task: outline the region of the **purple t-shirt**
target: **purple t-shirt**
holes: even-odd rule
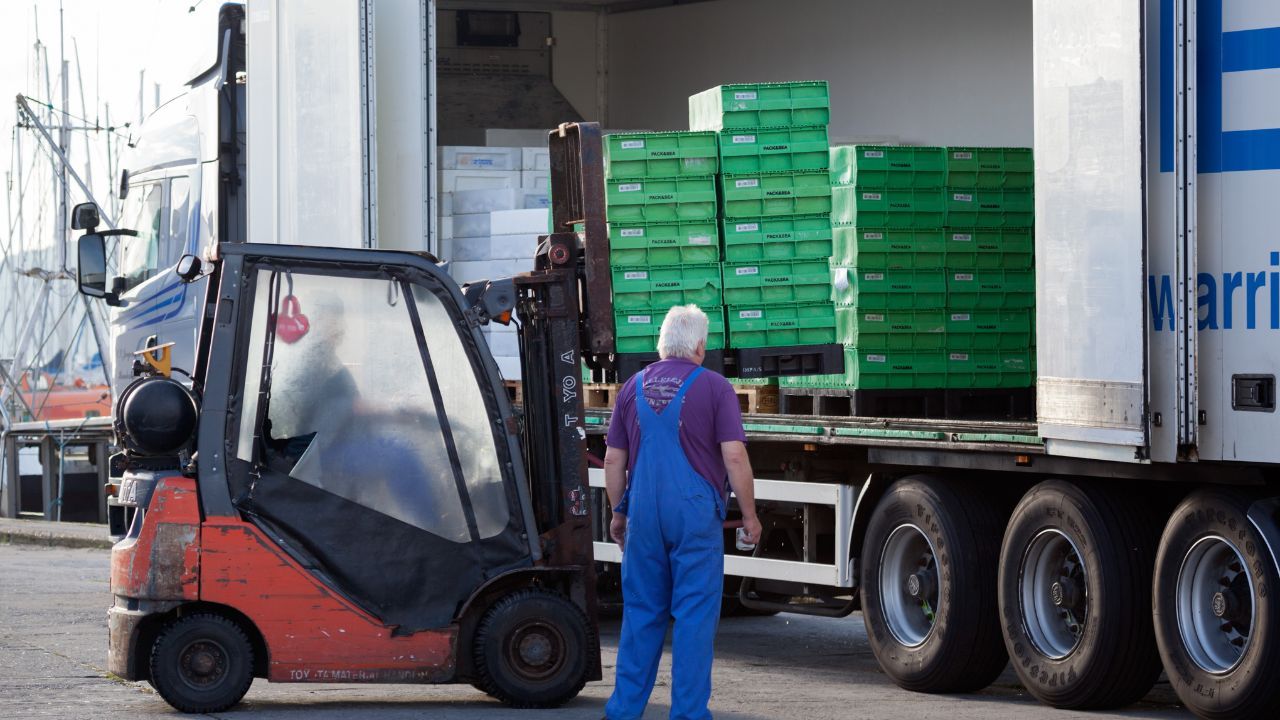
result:
[[[731,385],[722,375],[705,369],[686,393],[681,413],[679,434],[681,445],[693,469],[721,493],[722,497],[728,497],[727,474],[719,443],[730,441],[746,441],[738,399]],[[626,381],[617,397],[606,442],[607,446],[628,451],[628,472],[632,471],[640,450],[641,434],[637,414],[635,384],[642,373],[645,377],[644,394],[655,412],[661,413],[697,364],[687,359],[672,358],[653,363]]]

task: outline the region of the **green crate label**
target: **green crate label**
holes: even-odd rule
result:
[[[767,276],[764,278],[764,282],[769,283],[784,283],[791,282],[792,278],[788,275],[782,275],[780,276]]]
[[[624,184],[620,184],[618,187],[618,192],[638,192],[643,190],[643,185],[640,183],[628,183]]]
[[[669,200],[674,199],[674,195],[669,193],[665,194],[656,194],[646,195],[647,199],[654,200]]]
[[[739,91],[734,94],[734,100],[757,100],[757,92],[753,91]]]
[[[977,329],[987,331],[993,331],[998,329],[998,325],[994,324],[988,324],[980,323],[976,325]]]
[[[781,152],[789,150],[790,148],[789,144],[775,144],[771,145],[766,145],[762,147],[762,150],[767,151],[776,151]]]
[[[652,324],[652,316],[646,315],[632,315],[628,317],[628,324],[643,324],[645,325]]]
[[[863,192],[862,195],[862,199],[868,201],[878,201],[882,200],[882,193],[877,193]]]
[[[889,207],[893,209],[910,209],[911,205],[909,202],[891,202]]]
[[[979,162],[979,169],[986,170],[997,171],[1001,169],[1000,164],[996,162],[990,163],[985,163]]]
[[[911,325],[907,323],[901,323],[899,324],[891,324],[890,327],[891,330],[897,330],[906,331],[911,329]]]
[[[770,321],[766,324],[771,328],[785,328],[794,327],[798,325],[797,321],[793,319],[786,320],[778,320]]]
[[[952,155],[953,159],[958,160],[973,160],[973,152],[953,152]]]
[[[992,251],[998,250],[999,246],[996,244],[983,244],[981,243],[976,246],[981,250]]]
[[[735,188],[744,188],[759,187],[759,179],[740,179],[735,181]]]
[[[671,246],[678,245],[678,240],[675,238],[660,238],[652,240],[653,245],[660,245]]]
[[[885,277],[883,273],[863,273],[863,281],[883,281]]]
[[[864,153],[864,158],[874,158],[878,159],[884,157],[884,152],[880,150],[865,150]]]
[[[620,230],[620,237],[644,237],[646,231],[642,228],[629,228]]]
[[[887,362],[887,356],[880,354],[868,354],[866,357],[866,361],[872,363],[883,363]]]
[[[885,316],[882,314],[864,314],[864,321],[869,322],[877,322],[877,323],[885,321]]]
[[[624,273],[624,279],[629,280],[643,280],[648,279],[648,271],[628,271]]]
[[[767,233],[764,237],[768,240],[789,240],[794,238],[794,233],[787,232],[785,233]]]
[[[956,242],[972,242],[972,235],[967,233],[952,233],[951,239]]]
[[[752,135],[734,135],[732,138],[732,144],[753,144],[756,140],[756,136]]]
[[[766,192],[766,196],[775,197],[791,197],[795,192],[791,189],[778,189],[776,190],[771,190]]]
[[[739,267],[735,269],[735,274],[738,276],[759,275],[759,268],[755,266],[749,267]]]
[[[680,286],[680,281],[665,281],[661,282],[654,283],[654,287],[661,288],[676,288]]]
[[[970,282],[974,280],[974,275],[971,273],[954,273],[954,280],[958,282]]]
[[[763,311],[759,310],[743,310],[738,313],[740,319],[761,319],[763,316]]]
[[[888,165],[893,168],[906,169],[911,169],[911,164],[907,162],[897,162],[891,161]]]
[[[884,238],[883,233],[875,232],[867,232],[863,234],[863,240],[883,240]]]
[[[979,206],[980,208],[990,210],[1000,210],[1002,206],[1000,203],[980,203]]]
[[[673,157],[676,155],[676,151],[672,150],[665,151],[654,151],[650,153],[650,157]]]
[[[901,244],[895,243],[890,245],[890,249],[895,250],[908,251],[912,249],[910,244]]]
[[[953,361],[960,361],[964,362],[969,360],[969,355],[966,353],[950,353],[949,359]]]
[[[959,202],[973,202],[973,195],[966,193],[953,193],[953,200]]]
[[[707,235],[693,235],[688,238],[690,245],[711,245],[711,237]]]
[[[735,232],[741,233],[754,232],[759,231],[759,223],[740,223],[735,225]]]
[[[971,318],[970,314],[966,313],[951,314],[951,320],[955,322],[969,322]]]
[[[641,149],[645,147],[645,140],[631,140],[629,141],[622,141],[620,144],[621,149]]]

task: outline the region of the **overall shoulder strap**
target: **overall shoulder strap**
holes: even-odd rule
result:
[[[694,369],[685,379],[676,394],[672,399],[663,413],[664,415],[674,407],[676,420],[678,422],[679,413],[682,408],[682,404],[686,394],[689,389],[698,376],[703,372],[704,368],[700,366]]]

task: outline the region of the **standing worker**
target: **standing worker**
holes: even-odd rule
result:
[[[671,720],[700,720],[710,717],[711,670],[723,585],[723,522],[726,515],[728,486],[732,487],[741,510],[746,543],[758,542],[762,528],[755,512],[753,475],[745,445],[745,435],[736,393],[725,377],[701,367],[706,353],[708,318],[696,305],[673,307],[664,318],[658,343],[659,360],[628,380],[618,395],[608,436],[604,463],[608,496],[614,511],[609,534],[623,548],[622,581],[624,608],[614,692],[606,707],[607,720],[634,720],[642,716],[654,685],[669,622],[674,618]]]

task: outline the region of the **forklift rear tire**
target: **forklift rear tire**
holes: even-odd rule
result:
[[[176,709],[185,713],[200,714],[221,712],[237,704],[247,692],[253,680],[254,659],[252,646],[245,632],[233,621],[215,614],[201,613],[180,618],[170,623],[155,640],[150,656],[150,682],[163,699]]]
[[[557,707],[577,696],[584,686],[591,668],[589,659],[596,651],[596,641],[593,629],[585,614],[575,605],[563,596],[542,590],[526,589],[514,593],[500,600],[486,612],[477,628],[473,648],[477,678],[474,686],[506,704],[518,708],[540,708]]]

